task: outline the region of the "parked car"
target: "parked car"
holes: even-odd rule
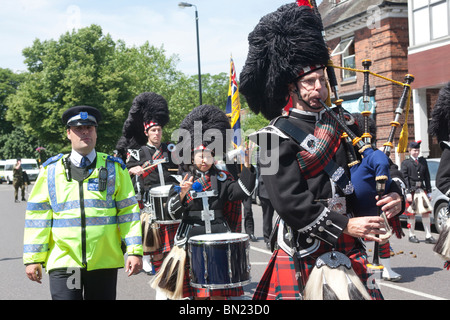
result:
[[[448,208],[449,198],[436,188],[435,183],[436,176],[440,161],[440,158],[426,159],[429,167],[431,184],[432,185],[431,202],[433,210],[432,213],[432,219],[434,219],[434,224],[436,228],[437,232],[441,232],[442,228],[446,223],[449,216]]]
[[[432,188],[431,197],[432,213],[431,218],[431,222],[435,227],[437,232],[440,233],[447,220],[449,216],[448,208],[449,198],[436,188],[435,183],[436,176],[440,161],[440,158],[431,158],[426,160],[429,168],[431,184]],[[401,219],[406,221],[406,215],[402,213]],[[422,218],[418,215],[417,219],[419,222]]]
[[[4,182],[2,181],[5,181],[5,175],[4,171],[5,163],[7,161],[3,160],[0,160],[0,184]]]

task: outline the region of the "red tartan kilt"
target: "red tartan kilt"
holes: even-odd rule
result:
[[[178,228],[180,224],[181,223],[174,223],[172,224],[159,224],[159,231],[161,242],[161,247],[157,250],[150,253],[150,254],[154,255],[161,254],[167,254],[171,250],[174,245],[174,239]]]
[[[296,300],[301,299],[300,290],[295,275],[295,268],[293,260],[288,254],[281,249],[273,251],[274,252],[261,280],[256,289],[253,300]],[[365,285],[370,275],[367,270],[367,256],[364,249],[356,247],[356,239],[344,234],[340,239],[336,248],[337,251],[345,253],[351,260],[353,269]],[[324,253],[329,252],[331,248],[322,244],[316,252],[300,260],[307,280],[314,266],[317,257]],[[383,299],[381,293],[378,289],[368,289],[369,293],[373,299]]]
[[[400,214],[392,218],[388,219],[389,224],[391,227],[393,232],[399,240],[400,239],[404,236],[404,235],[401,224],[400,218]]]
[[[415,214],[410,212],[409,213],[407,209],[409,208],[410,204],[410,202],[406,201],[405,210],[403,214],[406,216],[410,217],[415,216]]]

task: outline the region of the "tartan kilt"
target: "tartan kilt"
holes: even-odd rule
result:
[[[388,222],[391,227],[393,232],[399,240],[400,239],[404,236],[403,230],[401,224],[400,218],[400,214],[392,218],[388,219]]]
[[[169,224],[158,224],[159,226],[159,231],[161,243],[161,247],[157,250],[149,253],[152,255],[164,254],[168,254],[174,245],[174,239],[178,228],[180,224],[178,221],[177,223]]]
[[[406,202],[405,207],[405,211],[403,213],[405,216],[410,217],[414,217],[415,215],[415,214],[409,211],[408,212],[409,205],[410,207],[411,203],[407,201],[404,202]]]
[[[300,288],[295,277],[295,268],[293,258],[280,248],[275,250],[261,279],[255,291],[253,300],[301,300]],[[351,260],[353,269],[364,284],[373,300],[382,300],[383,298],[380,290],[376,287],[373,289],[368,289],[367,282],[370,276],[367,270],[367,255],[363,247],[357,246],[356,239],[345,234],[340,239],[335,249],[340,252],[345,253]],[[318,250],[312,254],[302,258],[299,262],[302,266],[307,280],[314,266],[316,259],[322,254],[331,251],[331,247],[322,243]]]
[[[190,285],[190,278],[189,274],[190,266],[189,257],[187,253],[187,256],[185,266],[185,270],[183,288],[183,298],[191,297],[206,298],[214,296],[220,296],[227,297],[236,296],[240,296],[244,294],[244,291],[242,286],[234,288],[224,289],[214,289],[214,290],[203,288],[195,288]]]

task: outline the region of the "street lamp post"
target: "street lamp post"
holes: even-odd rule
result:
[[[197,48],[198,69],[199,92],[199,102],[201,106],[202,104],[202,91],[201,76],[200,55],[199,34],[198,18],[198,14],[197,7],[193,4],[188,3],[184,2],[181,2],[177,5],[181,8],[190,7],[195,7],[195,12],[196,28]]]

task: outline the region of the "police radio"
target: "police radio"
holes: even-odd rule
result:
[[[101,167],[99,170],[98,183],[98,189],[99,191],[103,191],[106,190],[107,183],[107,179],[108,173],[106,168],[105,167]]]
[[[71,180],[71,172],[70,165],[71,163],[69,157],[65,157],[67,158],[63,158],[63,163],[65,170],[65,176],[67,181],[70,182]]]

